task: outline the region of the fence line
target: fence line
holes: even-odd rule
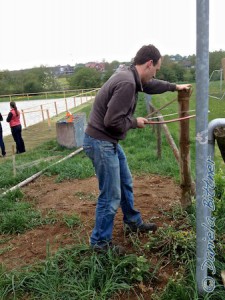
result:
[[[97,89],[86,91],[82,90],[82,92],[77,95],[71,97],[58,99],[53,99],[47,103],[44,103],[20,109],[23,123],[23,127],[26,128],[37,123],[47,120],[49,129],[51,126],[51,117],[56,116],[60,113],[65,112],[91,100],[96,96]],[[10,134],[10,130],[8,124],[7,125],[2,122],[3,128],[3,136]],[[9,114],[2,114],[3,116],[7,116]],[[33,100],[36,101],[42,101],[40,100]],[[41,100],[44,101],[46,100]]]
[[[12,101],[14,97],[15,98],[27,98],[22,100],[27,101],[33,100],[36,98],[32,99],[29,98],[39,96],[45,95],[45,99],[51,99],[53,97],[49,98],[48,97],[48,95],[55,94],[62,94],[65,99],[67,94],[75,94],[75,96],[80,96],[76,94],[78,93],[82,94],[99,90],[99,88],[94,88],[90,89],[90,88],[88,89],[80,89],[70,90],[52,91],[45,92],[29,93],[18,93],[12,94],[0,95],[0,99],[3,98],[9,98],[9,101]],[[71,95],[70,96],[67,97],[71,97]]]

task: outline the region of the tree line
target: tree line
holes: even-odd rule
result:
[[[0,71],[0,95],[17,94],[23,94],[36,93],[48,91],[59,91],[63,89],[63,87],[59,79],[59,75],[55,72],[55,68],[53,67],[40,66],[35,68],[16,71]],[[80,89],[100,87],[116,70],[121,65],[130,65],[132,62],[120,62],[116,60],[110,63],[105,62],[105,69],[103,72],[92,68],[88,68],[81,64],[74,66],[74,73],[66,76],[67,85],[69,89]],[[172,82],[195,82],[195,70],[196,56],[192,55],[183,57],[178,54],[173,56],[164,55],[162,65],[160,70],[157,74],[158,79],[166,80]],[[220,50],[209,53],[209,76],[214,70],[218,70],[222,68],[221,63],[222,58],[225,58],[225,50]]]

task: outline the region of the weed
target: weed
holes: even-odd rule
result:
[[[84,198],[85,197],[85,193],[80,191],[78,191],[74,193],[74,196],[77,196],[80,200]]]
[[[5,243],[11,240],[13,238],[9,236],[10,237],[1,238],[0,243],[0,245]]]
[[[149,277],[150,264],[147,259],[144,256],[140,256],[135,259],[137,259],[137,263],[135,267],[131,270],[131,278],[136,280],[140,282],[143,282],[146,278],[146,276],[149,280],[148,276]]]
[[[42,222],[44,223],[42,224],[54,224],[60,220],[58,213],[53,209],[50,209],[45,216],[45,217]]]
[[[137,251],[142,251],[143,246],[140,240],[138,235],[135,233],[129,233],[126,237],[132,244],[133,248]],[[126,234],[125,231],[124,229],[124,231],[124,239]]]
[[[96,201],[97,195],[94,193],[85,193],[81,191],[77,191],[79,192],[74,193],[74,196],[76,196],[81,200]]]
[[[67,226],[72,229],[73,228],[78,226],[81,225],[81,220],[79,216],[75,214],[71,215],[64,215],[63,218],[64,221]]]
[[[5,247],[1,249],[0,250],[0,255],[5,254],[3,253],[7,252],[12,249],[12,246],[9,246]]]
[[[170,258],[173,263],[177,264],[178,261],[184,263],[188,261],[194,255],[195,251],[195,236],[194,232],[190,230],[186,231],[182,230],[177,231],[171,226],[160,228],[159,229],[154,237],[153,235],[149,237],[149,242],[145,246],[146,249],[151,249],[158,252],[162,256],[166,255]]]

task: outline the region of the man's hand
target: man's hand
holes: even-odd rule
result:
[[[190,84],[179,84],[181,85],[176,85],[176,90],[178,91],[183,90],[187,91],[191,89],[190,88],[193,86]]]
[[[137,127],[139,128],[143,128],[147,125],[145,124],[148,124],[148,120],[147,119],[142,117],[138,117],[137,120]]]

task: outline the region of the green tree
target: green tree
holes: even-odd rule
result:
[[[209,72],[210,76],[211,74],[214,70],[220,70],[222,67],[221,62],[222,58],[225,58],[225,52],[224,50],[220,50],[218,51],[210,52],[209,55]]]
[[[83,89],[100,87],[101,83],[101,73],[95,69],[89,68],[83,67],[85,68],[80,68],[68,79],[69,83],[69,87],[72,89]]]
[[[111,77],[114,72],[115,71],[109,70],[108,70],[104,72],[102,78],[102,82],[104,83]]]
[[[120,62],[116,60],[115,60],[110,63],[106,63],[105,65],[105,69],[106,71],[110,71],[114,72],[118,67],[120,64]]]
[[[160,70],[157,74],[157,78],[163,80],[165,80],[171,82],[176,82],[177,80],[177,78],[175,70],[170,66],[162,65]]]
[[[60,87],[52,69],[44,66],[40,66],[42,67],[24,70],[16,71],[4,71],[0,73],[0,95],[6,94],[27,93],[35,93],[39,92],[55,90],[59,90]]]
[[[196,55],[195,54],[191,55],[190,55],[186,58],[191,62],[192,66],[195,66],[196,62]]]
[[[25,70],[24,74],[25,82],[24,88],[24,92],[28,93],[31,92],[38,92],[55,90],[59,90],[60,86],[56,79],[56,78],[52,69],[53,68],[48,68],[44,66],[42,66],[38,68],[33,68],[29,70]]]
[[[24,82],[23,81],[19,73],[19,71],[9,72],[11,71],[4,71],[1,73],[0,84],[0,91],[1,95],[6,94],[22,93],[23,91]]]
[[[172,68],[176,75],[176,81],[180,82],[184,81],[185,68],[179,63],[173,63],[172,66]]]

